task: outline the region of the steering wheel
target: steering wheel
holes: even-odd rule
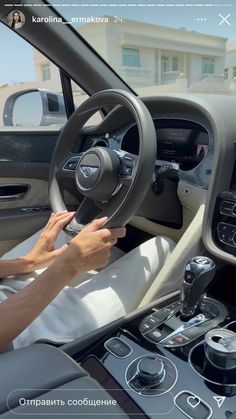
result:
[[[156,157],[156,134],[152,118],[148,110],[142,101],[132,94],[126,91],[110,89],[102,91],[92,96],[76,109],[60,133],[52,159],[49,182],[49,192],[52,209],[55,212],[66,210],[66,206],[63,198],[62,187],[63,169],[69,158],[77,156],[78,161],[75,171],[75,182],[78,190],[84,198],[78,208],[74,217],[65,229],[72,235],[76,234],[94,218],[109,217],[105,227],[111,228],[123,226],[132,218],[143,201],[152,181]],[[71,149],[81,129],[89,118],[96,112],[107,105],[120,105],[129,110],[137,125],[139,136],[139,156],[135,155],[119,149],[111,149],[103,147],[93,147],[76,155],[71,153]]]

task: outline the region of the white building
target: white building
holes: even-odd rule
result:
[[[232,80],[236,75],[236,43],[229,44],[229,49],[226,55],[226,47],[227,39],[219,36],[207,35],[193,31],[188,31],[184,28],[177,29],[125,19],[124,23],[114,24],[114,17],[107,17],[108,23],[90,23],[80,26],[77,31],[88,41],[117,72],[129,84],[141,95],[152,95],[169,92],[196,92],[230,94],[236,94],[236,80]],[[60,93],[61,87],[59,71],[53,63],[35,50],[34,57],[36,80],[15,85],[8,85],[0,86],[0,127],[3,108],[8,96],[16,91],[38,87],[47,89]],[[73,93],[76,106],[86,99],[87,95],[77,86],[73,82]]]
[[[229,42],[227,45],[227,51],[225,63],[225,80],[226,80],[230,83],[231,83],[236,81],[236,42]]]
[[[208,75],[214,74],[219,76],[224,74],[224,68],[226,45],[227,39],[222,37],[207,35],[192,31],[188,31],[183,28],[176,29],[163,26],[128,20],[121,24],[114,24],[113,18],[109,18],[109,23],[87,24],[79,28],[80,34],[86,38],[91,44],[124,79],[134,87],[164,85],[176,82],[180,75],[188,79],[188,85],[199,82]]]

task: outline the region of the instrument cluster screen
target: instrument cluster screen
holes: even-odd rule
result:
[[[195,167],[204,159],[208,152],[209,148],[209,136],[204,127],[197,123],[185,120],[165,119],[155,119],[154,124],[156,129],[157,145],[157,160],[179,163],[180,169],[185,171],[193,169]],[[135,125],[128,129],[123,138],[122,143],[122,149],[129,152],[137,155],[139,152],[138,130],[136,125]]]
[[[156,132],[157,134],[157,159],[160,160],[175,162],[179,163],[182,170],[190,170],[196,166],[206,155],[208,151],[209,147],[209,143],[208,136],[207,132],[202,131],[198,129],[192,128],[157,128]]]

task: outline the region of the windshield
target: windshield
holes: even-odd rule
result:
[[[112,0],[108,2],[103,0],[82,3],[77,0],[71,0],[60,5],[53,5],[113,68],[139,95],[155,95],[160,93],[177,92],[184,93],[189,92],[223,94],[229,95],[236,94],[236,2],[199,0],[195,1],[170,1],[152,2],[152,0],[119,2]]]

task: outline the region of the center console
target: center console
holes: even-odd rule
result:
[[[183,276],[180,297],[173,297],[135,312],[98,330],[59,349],[46,344],[35,344],[23,349],[2,354],[0,358],[0,416],[4,419],[13,419],[16,415],[30,419],[34,419],[38,416],[68,418],[72,416],[94,419],[98,417],[148,419],[160,418],[175,419],[236,419],[236,309],[231,275],[228,282],[224,271],[224,286],[217,287],[218,279],[222,285],[221,271],[215,272],[215,264],[211,259],[202,256],[190,259],[186,265]]]
[[[195,257],[187,263],[182,283],[180,300],[171,300],[164,305],[154,306],[118,327],[101,339],[94,345],[79,353],[74,357],[90,375],[98,381],[130,417],[182,419],[186,418],[199,419],[217,419],[236,418],[236,313],[233,307],[216,299],[207,297],[204,293],[208,285],[214,277],[214,263],[206,257]]]

